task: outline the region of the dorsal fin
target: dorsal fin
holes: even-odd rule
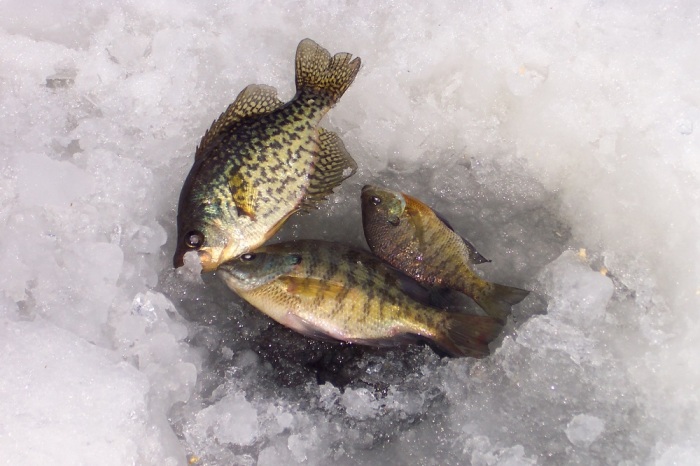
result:
[[[460,237],[465,244],[469,252],[469,257],[473,264],[479,264],[491,262],[491,260],[487,259],[477,251],[473,245],[466,239],[462,237]]]
[[[469,252],[469,257],[472,263],[477,264],[487,263],[491,261],[487,259],[479,253],[473,245],[466,239],[461,236],[460,237],[465,244]],[[431,209],[438,219],[450,229],[454,232],[454,229],[451,225],[445,218],[443,215],[433,209]]]
[[[215,141],[219,139],[227,128],[247,117],[269,113],[281,107],[285,104],[278,99],[276,89],[270,86],[254,84],[248,86],[240,92],[235,100],[212,124],[203,137],[195,153],[195,161],[209,153],[209,149]]]
[[[454,231],[454,229],[451,225],[442,214],[431,208],[430,209],[442,223],[444,223],[450,230]]]
[[[357,164],[349,154],[339,136],[333,132],[319,128],[320,151],[319,158],[315,164],[314,171],[310,177],[308,190],[302,205],[305,209],[315,208],[317,204],[326,199],[341,182],[354,174],[357,168]]]

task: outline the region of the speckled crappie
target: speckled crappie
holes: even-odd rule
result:
[[[360,67],[360,60],[347,53],[339,53],[332,57],[328,52],[310,39],[304,39],[298,46],[296,54],[296,95],[286,105],[278,99],[274,88],[261,85],[251,85],[245,88],[205,134],[195,153],[195,161],[181,191],[178,209],[178,240],[173,262],[175,267],[182,266],[184,255],[189,251],[197,251],[203,271],[213,271],[220,263],[260,246],[278,230],[290,215],[299,210],[314,207],[357,168],[337,135],[318,126],[321,119],[351,85]]]
[[[502,328],[501,323],[491,317],[451,313],[430,307],[425,302],[428,292],[412,279],[397,271],[367,252],[336,243],[313,240],[302,240],[264,246],[220,265],[217,272],[230,288],[255,307],[281,324],[310,337],[377,346],[393,346],[421,340],[426,341],[451,356],[483,357],[489,353],[488,343],[496,337]]]
[[[471,243],[457,234],[447,222],[428,206],[409,195],[379,187],[365,186],[362,190],[361,198],[364,234],[367,242],[373,253],[393,266],[427,286],[452,289],[468,295],[489,315],[503,321],[507,318],[511,311],[511,306],[521,301],[528,295],[530,291],[489,282],[481,278],[473,270],[471,266],[489,261],[479,254]]]

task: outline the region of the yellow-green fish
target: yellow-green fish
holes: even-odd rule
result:
[[[459,236],[445,220],[429,207],[411,196],[384,188],[366,185],[362,190],[361,198],[364,234],[371,251],[383,260],[427,286],[452,289],[468,295],[489,315],[502,321],[506,320],[511,311],[511,306],[522,301],[530,291],[489,282],[479,277],[472,269],[472,265],[488,262],[467,240]]]
[[[295,211],[314,207],[345,179],[354,173],[356,165],[337,135],[318,126],[321,119],[351,85],[360,67],[360,60],[347,53],[333,55],[310,39],[304,39],[298,46],[296,54],[296,95],[286,105],[278,99],[275,88],[261,85],[251,85],[245,88],[205,134],[195,154],[195,161],[181,191],[178,209],[178,240],[173,262],[175,267],[183,266],[184,256],[188,251],[197,251],[203,271],[212,271],[221,263],[257,247],[271,237]]]
[[[313,240],[301,240],[264,246],[220,265],[217,272],[230,288],[255,307],[279,323],[310,337],[377,346],[392,346],[424,340],[452,356],[483,357],[489,353],[488,343],[496,337],[502,328],[502,324],[491,317],[451,313],[434,308],[422,303],[421,290],[426,296],[428,292],[412,279],[397,271],[369,253],[342,244]]]

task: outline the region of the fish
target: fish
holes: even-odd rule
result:
[[[328,51],[309,38],[298,43],[295,62],[296,95],[285,104],[277,96],[277,91],[270,86],[254,84],[246,87],[206,132],[196,150],[194,162],[180,192],[177,217],[177,243],[173,261],[174,268],[184,265],[184,255],[190,251],[196,252],[204,272],[212,272],[221,263],[254,249],[272,237],[290,216],[300,210],[307,211],[317,207],[342,181],[356,172],[357,166],[338,135],[319,126],[321,119],[336,103],[352,83],[360,68],[361,60],[348,53],[338,53],[331,57]]]
[[[489,354],[488,344],[496,338],[504,326],[492,317],[449,312],[429,306],[422,301],[426,290],[414,280],[393,268],[368,252],[344,244],[318,240],[297,240],[263,246],[220,265],[216,272],[231,290],[260,311],[281,324],[311,338],[382,347],[398,346],[423,341],[449,356],[481,358]]]
[[[361,203],[364,235],[370,250],[380,258],[424,285],[429,287],[454,290],[469,296],[490,316],[504,322],[511,313],[512,306],[523,300],[530,292],[526,290],[490,282],[483,279],[472,269],[474,265],[489,262],[470,242],[457,234],[447,220],[428,206],[412,196],[381,187],[366,185],[361,192]]]

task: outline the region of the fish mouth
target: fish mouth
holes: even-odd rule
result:
[[[212,260],[212,256],[208,251],[204,250],[196,251],[198,255],[202,269],[202,273],[209,272],[216,270],[218,264]],[[173,265],[176,269],[184,266],[184,255],[192,250],[177,250],[173,258]]]

